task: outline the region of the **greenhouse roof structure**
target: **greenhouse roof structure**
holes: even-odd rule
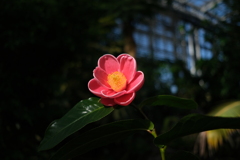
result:
[[[197,24],[201,23],[199,22],[205,20],[209,21],[213,24],[218,24],[223,21],[227,21],[229,10],[226,5],[226,4],[223,3],[223,0],[173,0],[171,8],[174,11],[172,12],[177,12],[178,15],[182,17],[181,18],[196,24]],[[163,1],[163,7],[164,5],[166,6],[166,2],[164,3]]]

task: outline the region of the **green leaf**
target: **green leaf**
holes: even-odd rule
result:
[[[77,131],[86,125],[90,123],[98,120],[102,118],[111,113],[114,109],[105,107],[100,103],[99,102],[99,98],[88,98],[90,99],[83,100],[78,103],[66,114],[60,119],[57,120],[50,124],[47,129],[45,133],[44,138],[40,144],[39,149],[39,151],[49,149],[55,146],[64,139],[68,136]]]
[[[230,141],[228,142],[232,143],[232,140],[231,135],[235,132],[240,131],[239,129],[218,129],[214,130],[206,131],[203,133],[198,135],[198,139],[197,137],[198,142],[197,145],[198,143],[201,147],[202,152],[200,153],[205,154],[205,145],[206,143],[208,147],[207,148],[210,152],[215,151],[224,143],[221,142],[226,141]],[[207,114],[207,115],[211,116],[228,117],[240,117],[240,101],[231,101],[229,102],[223,103],[214,108],[212,111]],[[206,141],[203,141],[203,139],[206,139]],[[204,150],[203,148],[202,146],[204,146]]]
[[[165,145],[172,140],[177,138],[191,134],[209,130],[224,128],[230,128],[235,129],[240,128],[240,118],[232,118],[214,117],[197,114],[192,114],[182,118],[172,129],[158,136],[154,141],[154,142],[159,148],[163,145]]]
[[[213,116],[228,117],[240,117],[240,101],[230,101],[232,102],[223,103],[218,106],[211,111],[208,115]]]
[[[169,160],[200,160],[200,158],[189,152],[183,151],[179,151],[173,155]]]
[[[197,109],[198,106],[196,102],[192,100],[188,99],[180,98],[174,96],[164,95],[157,95],[159,96],[152,97],[148,99],[147,99],[140,103],[139,107],[141,108],[147,105],[148,106],[167,105],[165,106],[167,106],[179,108],[184,109]]]
[[[126,120],[110,123],[91,130],[84,133],[78,137],[72,140],[65,145],[57,151],[57,153],[50,159],[53,160],[65,160],[82,154],[95,148],[106,145],[113,142],[118,140],[123,139],[141,130],[151,130],[155,127],[154,126],[152,122],[147,120],[140,119],[138,120]]]

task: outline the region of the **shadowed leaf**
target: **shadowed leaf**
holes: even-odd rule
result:
[[[103,146],[118,140],[123,139],[139,131],[144,130],[151,130],[155,127],[151,121],[145,120],[139,119],[141,120],[127,120],[110,123],[91,130],[84,133],[78,137],[72,140],[65,145],[59,150],[57,152],[51,159],[52,160],[65,160],[82,154],[88,151],[98,147]]]
[[[206,143],[208,147],[207,147],[210,152],[208,153],[212,153],[212,151],[218,149],[219,146],[221,146],[224,140],[231,142],[229,143],[234,143],[235,141],[231,139],[231,134],[240,130],[234,129],[215,129],[217,130],[212,130],[203,132],[198,135],[197,143],[199,144],[199,149],[200,155],[205,155],[206,145]],[[240,117],[240,101],[234,101],[230,102],[224,103],[216,107],[212,111],[207,114],[210,116],[229,117]]]
[[[193,154],[189,152],[183,151],[179,151],[173,155],[169,160],[200,160],[200,158],[199,158]]]
[[[197,109],[198,106],[196,102],[192,100],[188,99],[181,98],[173,96],[165,95],[157,95],[159,96],[152,97],[148,99],[147,99],[140,103],[139,107],[141,108],[145,106],[151,106],[164,105],[168,106],[173,107],[184,109]]]
[[[197,114],[192,114],[182,118],[172,129],[167,132],[160,135],[156,138],[154,142],[157,146],[162,147],[160,146],[165,145],[169,142],[177,138],[191,134],[209,130],[224,128],[227,128],[236,129],[240,128],[240,118],[230,118],[214,117]]]

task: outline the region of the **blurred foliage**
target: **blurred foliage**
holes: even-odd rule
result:
[[[148,1],[142,0],[126,0],[122,1],[98,0],[77,0],[73,1],[61,0],[1,0],[0,5],[0,28],[1,32],[0,37],[1,44],[0,49],[0,79],[1,103],[0,112],[0,158],[4,160],[47,159],[53,152],[37,152],[37,148],[49,123],[65,114],[71,107],[81,100],[92,96],[88,90],[87,83],[92,77],[92,71],[96,66],[97,60],[101,55],[106,53],[119,54],[123,51],[123,43],[119,21],[131,20],[132,22],[143,21],[143,17],[155,15],[154,14],[163,9],[157,5],[157,0]],[[182,61],[173,62],[161,61],[145,58],[138,58],[139,69],[145,73],[146,80],[144,86],[137,94],[135,103],[140,102],[147,97],[163,94],[174,94],[178,97],[195,99],[201,108],[200,112],[207,112],[216,104],[223,100],[234,99],[240,99],[240,76],[239,72],[240,46],[239,17],[240,2],[236,0],[224,1],[231,9],[227,22],[221,22],[221,27],[214,25],[214,31],[206,33],[206,40],[214,44],[215,55],[209,60],[200,60],[197,64],[197,69],[203,73],[199,76],[191,75]],[[157,148],[148,145],[153,142],[150,136],[143,140],[147,133],[143,133],[132,136],[123,142],[118,142],[86,154],[81,158],[90,159],[97,157],[101,159],[140,159],[153,159],[159,156]],[[187,112],[164,107],[144,108],[149,118],[161,123],[156,126],[159,131],[162,127],[169,128],[164,121],[170,114],[174,120],[168,120],[170,125]],[[140,116],[131,108],[126,107],[120,110],[115,110],[113,115],[105,118],[104,122],[128,117],[132,112],[134,117]],[[178,149],[186,148],[190,150],[194,147],[186,139],[184,147],[181,139],[168,148],[167,152],[171,153]],[[169,69],[173,77],[171,81],[162,78]],[[226,154],[236,153],[235,157],[239,156],[235,150],[228,147]],[[173,84],[179,89],[175,92],[170,91]],[[223,156],[221,149],[215,158]],[[133,142],[137,146],[132,146]]]
[[[222,146],[224,141],[229,143],[232,147],[239,145],[240,141],[236,140],[233,139],[233,135],[235,134],[235,137],[237,132],[240,133],[238,129],[218,129],[216,130],[211,130],[203,132],[201,132],[198,136],[195,146],[195,152],[198,152],[196,148],[199,148],[199,154],[206,157],[209,154],[211,157],[217,149]],[[231,101],[233,102],[229,102],[221,104],[213,109],[212,111],[208,113],[209,116],[226,117],[240,117],[240,101]]]

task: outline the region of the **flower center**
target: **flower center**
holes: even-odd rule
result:
[[[123,73],[117,71],[115,72],[114,72],[108,75],[107,80],[109,81],[107,81],[111,88],[116,92],[118,92],[124,90],[126,88],[127,80]]]

